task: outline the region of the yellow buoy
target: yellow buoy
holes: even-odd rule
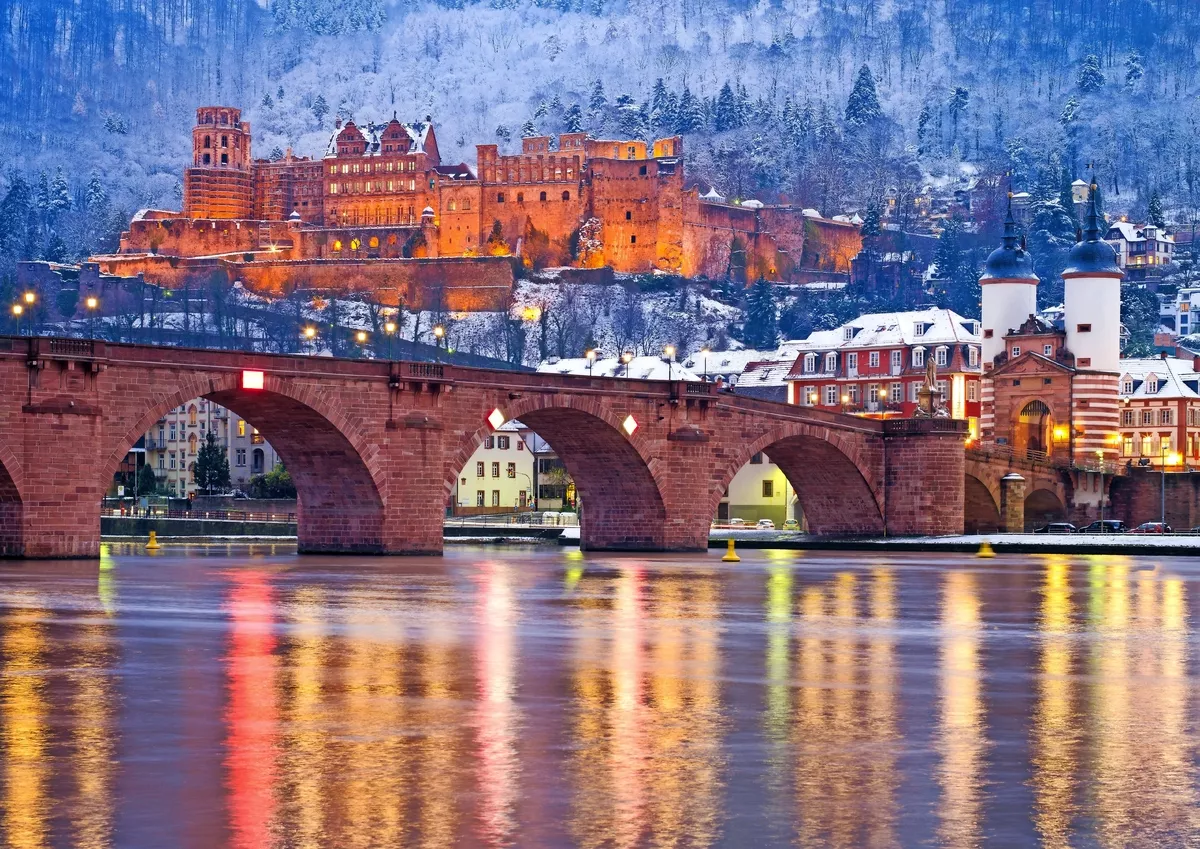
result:
[[[157,540],[156,531],[152,530],[149,533],[149,539],[145,547],[146,550],[157,550],[161,548],[161,544]]]
[[[995,558],[995,553],[989,541],[985,539],[982,542],[977,552],[977,558]]]
[[[740,557],[735,552],[735,542],[733,538],[729,538],[727,541],[727,551],[722,558],[722,562],[740,562]]]

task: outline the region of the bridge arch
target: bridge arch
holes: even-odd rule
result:
[[[1052,490],[1043,488],[1037,488],[1026,495],[1024,508],[1025,512],[1025,530],[1029,531],[1051,522],[1065,521],[1067,517],[1067,511],[1064,503],[1058,493]]]
[[[965,476],[964,497],[964,532],[970,534],[995,532],[1000,530],[1001,524],[998,493],[983,480],[967,472]]]
[[[386,476],[378,455],[379,446],[369,444],[343,410],[318,391],[286,377],[267,375],[263,391],[240,389],[241,372],[183,378],[175,390],[162,396],[131,425],[126,428],[106,460],[102,481],[107,485],[129,448],[168,411],[200,396],[225,407],[258,430],[277,452],[291,475],[297,491],[298,545],[302,552],[330,551],[376,553],[388,550],[385,522]]]
[[[585,549],[647,550],[667,548],[666,507],[660,483],[660,461],[648,454],[639,429],[628,435],[623,426],[624,417],[595,398],[557,394],[516,400],[501,411],[509,421],[517,420],[544,439],[555,450],[573,480],[579,497],[581,547]],[[494,430],[485,424],[467,437],[451,457],[445,472],[445,499],[449,504],[455,481],[474,452]]]
[[[23,553],[24,506],[20,488],[21,474],[19,462],[11,450],[5,444],[0,444],[0,557],[9,556],[18,556]]]
[[[704,514],[705,521],[711,521],[725,492],[736,474],[758,453],[765,453],[780,470],[796,492],[797,501],[813,534],[824,535],[882,534],[884,529],[884,521],[878,494],[879,485],[862,454],[862,444],[852,436],[809,425],[793,425],[786,433],[772,432],[744,445],[730,461],[714,473]]]

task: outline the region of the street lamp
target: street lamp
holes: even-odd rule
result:
[[[708,382],[707,367],[707,362],[708,356],[711,350],[709,346],[706,345],[701,348],[700,352],[703,357],[703,378],[704,382]]]
[[[432,331],[436,341],[435,345],[440,348],[443,339],[445,335],[445,330],[443,326],[439,324],[440,325],[435,325]]]
[[[1101,523],[1101,531],[1103,532],[1105,490],[1104,489],[1104,470],[1103,451],[1097,448],[1096,452],[1099,471],[1099,489],[1100,493],[1099,510],[1099,515]]]
[[[89,295],[85,300],[85,305],[88,313],[89,323],[89,332],[92,338],[96,338],[95,323],[96,312],[99,306],[98,298],[94,295]]]
[[[841,396],[841,402],[842,412],[844,415],[846,406],[849,402],[849,398],[848,394],[844,393]]]
[[[664,357],[668,365],[668,380],[672,380],[672,365],[676,350],[675,346],[672,344],[667,344],[664,348]]]
[[[302,338],[306,341],[311,343],[315,341],[317,335],[317,331],[315,327],[311,325],[303,327],[302,334]]]
[[[879,393],[880,408],[881,418],[886,418],[886,407],[888,394],[888,390],[885,388],[880,388]]]
[[[592,376],[593,370],[593,365],[597,355],[595,349],[588,349],[585,354],[588,364],[589,377]]]
[[[818,396],[816,392],[809,392],[808,399],[810,406],[815,406],[817,402]]]

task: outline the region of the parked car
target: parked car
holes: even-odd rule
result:
[[[1127,533],[1128,529],[1124,522],[1119,520],[1099,520],[1077,530],[1081,533]]]
[[[800,527],[799,522],[795,519],[786,519],[782,527],[783,530],[792,531],[799,531]]]
[[[1173,533],[1172,528],[1164,522],[1145,522],[1130,531],[1130,533],[1139,534],[1156,534]]]
[[[1079,532],[1073,524],[1064,522],[1058,522],[1054,523],[1050,523],[1033,531],[1037,534],[1071,534]]]
[[[744,519],[735,517],[728,520],[731,527],[740,527],[745,526],[746,523]]]
[[[775,529],[774,522],[770,519],[759,519],[755,527],[760,530],[771,530]]]

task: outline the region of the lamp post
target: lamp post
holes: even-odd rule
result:
[[[709,346],[706,345],[702,347],[700,352],[703,357],[703,381],[708,383],[707,362],[708,356],[711,350]]]
[[[24,307],[18,303],[12,305],[11,311],[17,326],[17,333],[21,334],[21,319],[24,312]]]
[[[846,406],[849,402],[849,398],[848,394],[844,393],[840,396],[841,406],[841,412],[844,414],[846,411]]]
[[[385,322],[384,327],[384,331],[387,337],[387,347],[389,360],[394,358],[393,349],[394,335],[396,331],[396,324],[391,320]]]
[[[315,327],[311,325],[303,327],[302,334],[302,338],[311,345],[315,342],[317,335],[317,331]],[[311,346],[309,352],[312,353]]]
[[[591,377],[593,372],[593,367],[597,354],[595,349],[589,349],[584,353],[587,360],[588,366],[589,377]]]
[[[881,418],[886,418],[886,408],[888,393],[888,389],[881,387],[879,391],[880,408]]]
[[[28,336],[34,336],[33,319],[33,309],[37,300],[36,292],[32,290],[28,290],[23,293],[24,311],[28,328]]]
[[[1100,495],[1099,506],[1099,514],[1101,525],[1101,531],[1103,532],[1105,490],[1104,489],[1104,472],[1103,451],[1098,449],[1096,452],[1097,456],[1099,472]]]
[[[92,339],[96,339],[95,323],[96,315],[99,305],[98,298],[94,295],[89,295],[84,302],[88,313],[89,321],[89,333]]]
[[[672,381],[672,366],[674,357],[676,352],[676,347],[672,344],[667,344],[664,348],[664,357],[668,365],[668,381]]]

